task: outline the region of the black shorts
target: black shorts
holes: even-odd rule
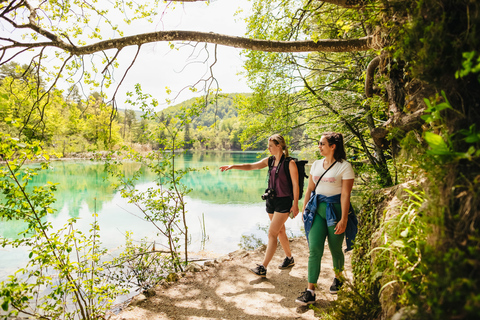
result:
[[[292,197],[274,197],[276,198],[266,200],[266,209],[267,213],[272,214],[275,212],[284,213],[289,213],[293,203],[293,199],[290,198]]]

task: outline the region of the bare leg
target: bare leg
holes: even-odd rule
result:
[[[288,218],[288,213],[284,213],[274,212],[274,214],[270,215],[271,223],[269,228],[268,241],[265,257],[262,265],[266,268],[273,257],[277,247],[277,239],[280,233],[283,227],[284,235],[284,241],[286,238],[286,245],[288,245],[288,251],[290,251],[288,240],[286,236],[284,223]],[[285,248],[281,238],[280,239],[281,243],[285,252]]]
[[[283,224],[282,227],[279,232],[278,237],[278,238],[286,256],[289,257],[292,255],[289,243],[289,240],[287,236],[286,231],[285,224]],[[269,214],[270,221],[271,219],[272,221],[274,214]]]

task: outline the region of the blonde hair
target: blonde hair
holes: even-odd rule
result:
[[[280,145],[282,148],[283,152],[285,155],[285,157],[288,157],[289,155],[288,149],[286,145],[285,139],[279,134],[275,134],[270,137],[269,138],[268,140],[273,142],[276,145]]]

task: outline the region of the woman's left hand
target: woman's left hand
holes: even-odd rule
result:
[[[290,212],[293,213],[294,217],[294,218],[298,215],[299,211],[299,209],[298,205],[293,205],[291,208]]]
[[[336,224],[335,229],[335,234],[340,234],[344,233],[347,225],[347,219],[342,219]]]

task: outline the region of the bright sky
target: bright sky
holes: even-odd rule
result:
[[[182,88],[194,84],[208,72],[208,66],[202,62],[206,57],[205,50],[198,55],[203,44],[192,54],[192,47],[171,50],[167,43],[155,43],[142,46],[140,54],[117,93],[118,108],[130,107],[124,105],[126,91],[134,91],[134,84],[140,83],[144,93],[149,93],[159,101],[161,107],[167,107],[166,99],[173,99]],[[251,5],[248,0],[216,0],[207,5],[205,2],[177,4],[175,10],[168,10],[162,19],[163,23],[136,25],[133,32],[138,33],[165,30],[185,30],[211,32],[236,36],[245,36],[245,22],[241,19],[249,12]],[[242,71],[242,58],[240,54],[241,50],[223,46],[217,46],[217,62],[213,69],[214,74],[223,93],[250,92],[245,80],[238,73]],[[120,68],[114,72],[118,82],[123,72],[128,66],[137,49],[133,47],[123,49],[119,56]],[[202,95],[198,92],[194,93],[187,89],[171,104],[176,104],[188,99]],[[209,61],[213,62],[213,45],[208,45],[211,57]],[[242,7],[243,13],[235,17],[235,12]],[[168,95],[165,88],[170,87],[172,93]],[[109,90],[109,98],[113,95],[113,91]]]

